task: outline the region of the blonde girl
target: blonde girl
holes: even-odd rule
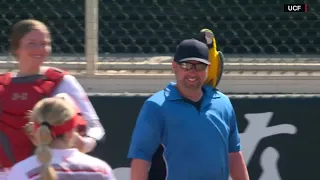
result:
[[[32,122],[34,122],[35,138],[37,146],[34,155],[14,165],[8,175],[7,180],[34,180],[38,179],[43,180],[54,180],[63,179],[74,180],[79,179],[102,180],[115,180],[111,167],[106,162],[81,152],[76,148],[74,148],[74,139],[76,132],[76,128],[79,123],[79,116],[74,106],[65,99],[66,95],[53,97],[43,99],[37,103],[31,112],[29,117]]]

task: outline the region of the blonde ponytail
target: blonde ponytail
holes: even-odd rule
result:
[[[39,143],[35,153],[38,159],[42,164],[40,175],[40,179],[43,180],[57,180],[57,176],[56,172],[52,166],[51,167],[51,163],[52,155],[51,150],[49,146],[53,140],[50,129],[49,128],[47,125],[42,125],[38,128],[37,133],[37,137],[39,137]]]
[[[62,99],[58,98],[45,98],[38,102],[30,113],[29,116],[30,120],[40,125],[36,133],[37,143],[37,147],[35,151],[35,154],[42,165],[40,175],[40,180],[57,180],[57,174],[54,168],[51,166],[52,154],[50,146],[54,139],[51,132],[50,127],[62,124],[66,121],[70,119],[76,112],[72,106],[71,106]]]

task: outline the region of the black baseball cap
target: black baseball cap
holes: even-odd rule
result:
[[[209,50],[206,44],[202,42],[195,39],[185,39],[187,40],[183,40],[177,47],[174,57],[174,61],[180,63],[180,62],[191,61],[191,60],[196,61],[207,64],[210,64],[209,57],[208,58]]]

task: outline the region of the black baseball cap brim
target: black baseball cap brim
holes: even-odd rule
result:
[[[195,57],[191,57],[189,58],[181,59],[179,62],[194,61],[196,61],[209,65],[210,63],[208,60]]]

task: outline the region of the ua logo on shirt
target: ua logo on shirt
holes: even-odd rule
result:
[[[28,98],[28,93],[24,92],[20,93],[13,93],[12,95],[12,99],[13,101],[18,100],[27,100]]]

